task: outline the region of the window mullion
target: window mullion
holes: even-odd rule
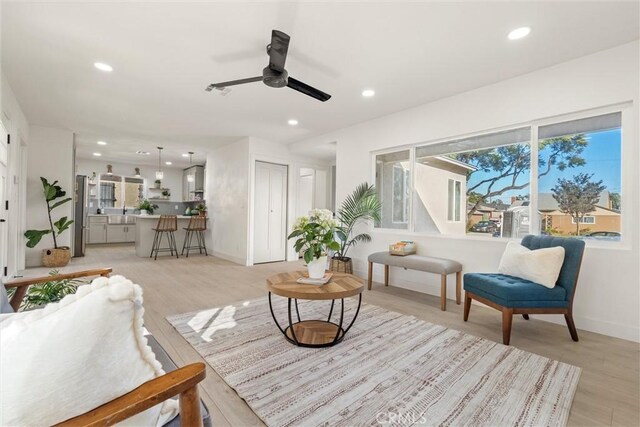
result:
[[[409,154],[410,161],[409,163],[410,167],[409,182],[410,187],[409,198],[409,220],[408,227],[409,231],[414,232],[415,230],[415,222],[414,199],[416,197],[415,190],[415,153],[416,147],[411,147]]]
[[[530,181],[529,190],[530,198],[529,209],[530,225],[529,232],[536,235],[540,234],[541,229],[540,216],[538,208],[538,175],[539,167],[538,163],[539,155],[538,134],[539,134],[537,125],[532,125],[531,130],[530,155]]]

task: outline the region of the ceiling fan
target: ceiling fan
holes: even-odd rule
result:
[[[266,46],[266,50],[269,57],[269,65],[263,69],[262,76],[248,78],[211,84],[207,86],[206,91],[211,91],[214,89],[224,89],[225,87],[261,81],[269,87],[280,88],[285,86],[309,96],[324,102],[331,98],[331,95],[323,92],[289,76],[284,67],[287,55],[290,40],[290,36],[278,30],[272,30],[271,43]]]

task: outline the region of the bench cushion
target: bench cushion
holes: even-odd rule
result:
[[[508,275],[497,274],[468,273],[464,275],[464,290],[471,293],[494,302],[502,306],[512,308],[520,307],[533,308],[567,307],[568,303],[566,300],[566,290],[560,286],[549,288],[531,281]]]
[[[423,271],[438,274],[449,274],[462,271],[462,264],[456,261],[447,259],[417,255],[397,256],[391,255],[387,252],[379,252],[369,255],[368,260],[369,262],[401,267],[408,269]]]

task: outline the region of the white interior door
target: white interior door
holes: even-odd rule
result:
[[[254,208],[254,242],[253,263],[284,261],[286,256],[287,231],[286,227],[287,197],[287,166],[263,162],[256,162],[255,169]]]

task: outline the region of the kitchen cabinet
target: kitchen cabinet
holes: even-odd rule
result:
[[[127,224],[129,225],[111,224],[107,224],[107,243],[120,243],[135,242],[135,225]]]
[[[204,186],[204,166],[199,165],[195,165],[183,170],[183,201],[188,201],[203,200]]]
[[[90,216],[88,222],[89,236],[87,244],[123,243],[134,242],[136,226],[135,224],[109,224],[106,216],[102,217],[98,216]]]
[[[100,217],[90,216],[88,219],[88,225],[89,235],[87,243],[90,244],[94,244],[107,243],[107,217]]]

